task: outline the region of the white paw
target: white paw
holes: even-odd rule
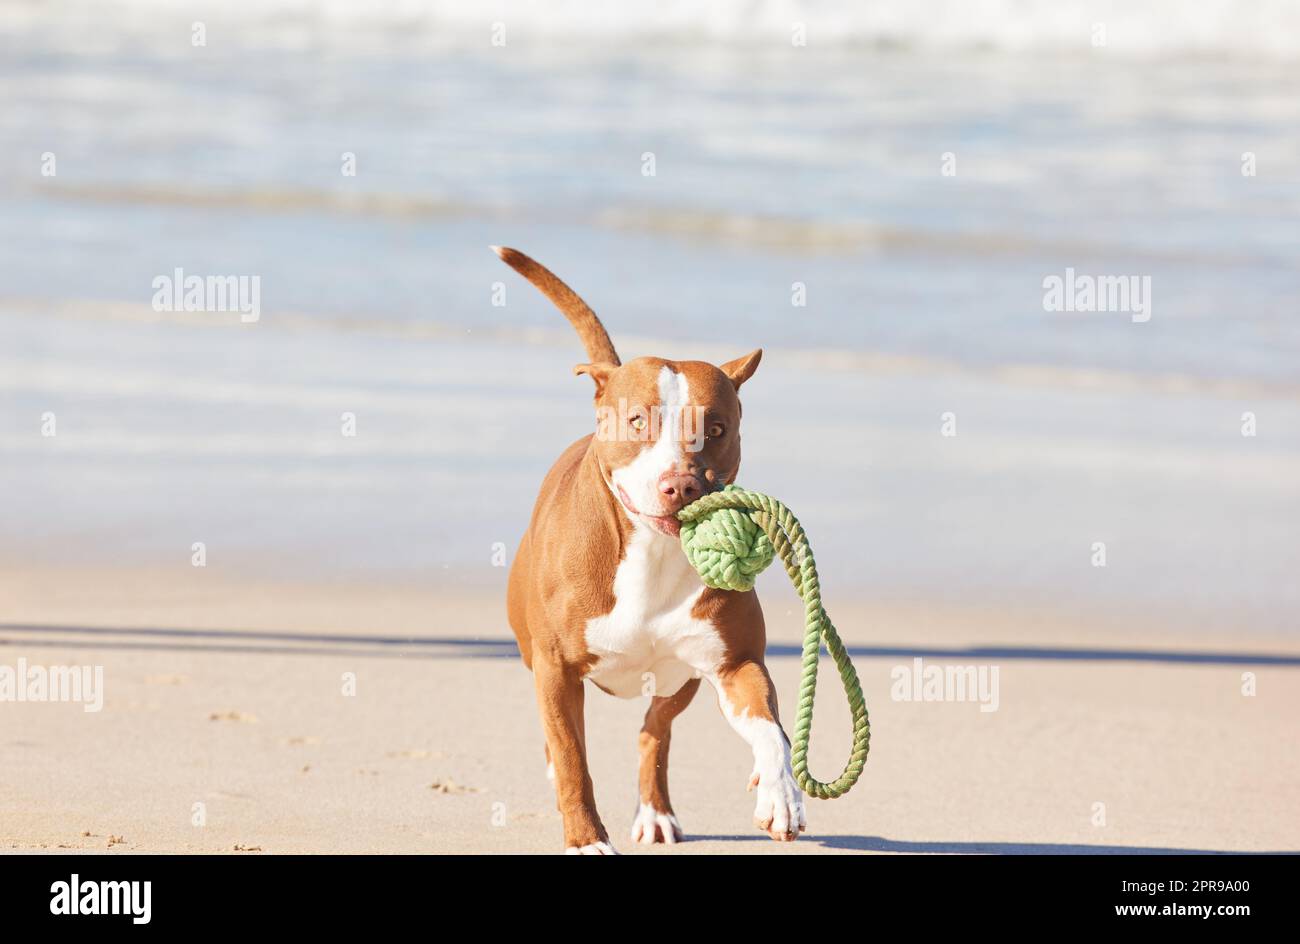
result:
[[[546,777],[548,781],[554,782],[556,777],[554,764],[548,761],[546,769]]]
[[[608,841],[602,841],[596,843],[585,845],[580,847],[572,846],[566,848],[565,855],[618,855],[616,851]]]
[[[642,803],[639,808],[631,830],[631,838],[633,842],[644,844],[654,844],[660,842],[667,844],[675,844],[683,840],[683,830],[674,814],[658,812],[651,805]]]
[[[757,796],[754,818],[755,825],[768,832],[771,837],[778,841],[794,841],[806,826],[803,797],[788,767],[780,767],[761,772],[756,769],[751,776],[748,789],[756,790]]]

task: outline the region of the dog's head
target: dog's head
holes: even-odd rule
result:
[[[590,376],[595,383],[596,430],[594,448],[604,481],[631,519],[674,537],[680,531],[675,512],[703,495],[734,481],[739,468],[741,406],[737,391],[758,367],[762,351],[756,351],[718,366],[701,361],[672,361],[650,357],[638,358],[620,366],[609,363],[578,364],[574,372]]]

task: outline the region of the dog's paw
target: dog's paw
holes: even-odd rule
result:
[[[776,841],[794,841],[806,827],[803,796],[787,767],[760,775],[756,769],[751,776],[747,789],[758,792],[753,822],[758,828],[764,830]]]
[[[566,848],[565,855],[619,855],[608,841],[599,841],[594,843],[581,846],[571,846]]]
[[[684,840],[683,831],[676,817],[670,812],[660,812],[650,805],[641,803],[631,829],[631,838],[634,843],[647,844],[663,843],[668,844],[675,844]]]

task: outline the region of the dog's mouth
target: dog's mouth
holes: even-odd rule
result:
[[[638,510],[622,486],[616,486],[617,494],[620,501],[628,511],[636,517],[644,521],[657,531],[675,538],[679,536],[681,524],[676,515],[655,516],[647,514]]]

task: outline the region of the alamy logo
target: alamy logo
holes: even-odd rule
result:
[[[20,657],[14,666],[0,664],[0,702],[82,702],[84,712],[99,712],[103,705],[103,666],[28,665],[26,658]]]
[[[597,407],[597,427],[596,438],[601,441],[657,442],[662,436],[667,435],[686,444],[686,451],[696,453],[704,448],[710,427],[706,423],[706,412],[703,406],[696,405],[680,411],[666,410],[661,406],[644,407],[631,403],[624,398],[619,398],[617,405],[601,405]]]
[[[172,275],[161,275],[154,278],[151,285],[154,290],[152,306],[155,311],[213,312],[236,311],[240,313],[242,322],[251,323],[260,320],[260,276],[211,276],[185,275],[182,268],[176,268]]]
[[[1130,312],[1132,323],[1145,323],[1151,319],[1151,276],[1102,276],[1076,275],[1074,268],[1066,268],[1064,277],[1057,275],[1046,276],[1041,284],[1044,290],[1043,307],[1045,311],[1064,312]]]
[[[59,881],[53,883],[50,888],[51,893],[50,912],[55,915],[131,915],[133,923],[139,925],[148,924],[151,919],[151,881],[118,881],[82,882],[77,873],[73,873],[69,882]]]
[[[999,666],[947,665],[926,664],[919,656],[909,665],[899,665],[891,669],[891,700],[898,702],[978,702],[982,713],[997,712],[1000,703],[999,688]]]

